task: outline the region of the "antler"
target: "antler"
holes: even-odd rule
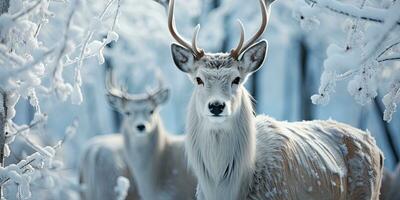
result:
[[[119,89],[117,89],[114,85],[114,79],[112,69],[111,67],[106,69],[106,77],[105,82],[106,90],[110,95],[115,96],[121,98],[123,98],[123,92]]]
[[[262,21],[259,30],[254,34],[252,38],[245,43],[245,45],[243,45],[244,35],[244,31],[243,24],[239,21],[238,20],[240,27],[241,31],[239,44],[238,44],[236,48],[231,50],[231,56],[236,59],[248,48],[255,43],[258,39],[264,32],[266,28],[268,20],[267,9],[266,2],[265,4],[264,0],[259,0],[261,8],[262,17]]]
[[[199,25],[196,27],[192,41],[192,45],[183,38],[176,30],[176,28],[174,18],[174,1],[176,0],[170,0],[169,6],[168,17],[168,27],[171,34],[176,41],[183,46],[192,51],[192,52],[198,60],[199,59],[204,56],[204,52],[203,49],[201,49],[197,48],[197,36],[200,29],[200,25]]]
[[[156,94],[162,90],[163,90],[164,86],[164,82],[160,71],[158,70],[157,69],[156,74],[157,86],[156,88],[152,89],[147,91],[147,93],[149,97],[149,98],[155,94]]]
[[[114,85],[115,81],[114,83],[113,69],[112,68],[108,68],[106,71],[106,79],[105,83],[106,89],[109,95],[110,95],[121,98],[127,100],[141,100],[149,98],[147,94],[143,94],[133,95],[126,92],[118,88]]]

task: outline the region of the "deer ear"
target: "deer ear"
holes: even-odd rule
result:
[[[154,94],[153,98],[156,104],[159,105],[163,104],[168,100],[170,91],[168,90],[170,89],[163,89],[161,90],[155,94]]]
[[[109,103],[113,108],[115,110],[120,112],[122,110],[124,103],[124,99],[123,99],[120,97],[109,94],[107,94],[107,98]]]
[[[171,46],[171,50],[173,59],[176,66],[182,71],[186,73],[189,73],[193,71],[193,66],[195,57],[194,56],[191,51],[181,46],[174,43]]]
[[[242,56],[240,60],[240,68],[243,72],[247,73],[251,73],[257,71],[262,65],[265,59],[267,52],[268,48],[268,44],[266,40],[261,40],[261,41],[252,46],[246,50],[245,51]]]

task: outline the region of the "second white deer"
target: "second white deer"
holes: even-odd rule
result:
[[[147,94],[134,95],[128,94],[113,86],[112,74],[109,70],[107,74],[108,79],[107,83],[108,95],[110,101],[113,105],[123,116],[122,126],[120,134],[116,134],[96,137],[91,141],[83,157],[81,167],[81,181],[86,187],[83,197],[88,200],[105,200],[116,199],[116,195],[114,188],[118,176],[125,176],[131,180],[131,188],[129,193],[127,199],[136,199],[153,200],[185,200],[194,198],[196,182],[194,177],[189,171],[185,157],[184,150],[184,138],[181,136],[173,136],[167,133],[163,126],[159,113],[159,106],[167,101],[169,94],[169,90],[164,88],[159,84],[159,88]]]

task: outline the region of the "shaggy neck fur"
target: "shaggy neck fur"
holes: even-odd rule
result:
[[[154,128],[150,133],[141,133],[141,135],[132,132],[133,129],[127,121],[123,122],[122,131],[124,138],[124,145],[125,155],[127,159],[129,168],[131,172],[134,176],[135,180],[138,184],[137,185],[142,194],[141,195],[145,197],[150,197],[154,196],[152,188],[157,185],[157,178],[156,167],[159,166],[163,150],[167,142],[166,137],[162,123],[159,118],[159,116],[155,116],[157,117],[156,122],[157,123]]]
[[[195,110],[196,94],[194,93],[189,104],[189,108],[187,124],[187,135],[186,146],[188,161],[198,179],[198,199],[216,200],[223,199],[230,199],[234,200],[246,198],[248,187],[253,170],[255,155],[255,119],[249,94],[244,87],[240,86],[241,98],[241,106],[236,113],[220,125],[210,125],[208,120],[198,114]]]

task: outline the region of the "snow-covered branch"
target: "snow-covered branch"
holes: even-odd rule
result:
[[[324,105],[328,103],[332,93],[335,92],[336,82],[350,79],[348,86],[348,91],[359,104],[364,105],[371,102],[371,100],[377,96],[377,90],[381,84],[382,72],[383,66],[390,66],[390,62],[384,61],[398,61],[400,56],[399,50],[397,47],[400,43],[399,33],[400,17],[400,1],[392,1],[389,3],[382,2],[379,6],[375,7],[377,3],[367,0],[359,1],[341,2],[334,0],[306,0],[304,1],[312,7],[301,9],[301,20],[305,21],[312,19],[316,19],[319,14],[330,14],[338,13],[343,15],[349,17],[350,21],[345,22],[346,40],[345,44],[334,43],[329,45],[327,52],[327,57],[324,63],[324,71],[321,77],[321,83],[318,94],[311,96],[312,103]],[[397,101],[391,100],[386,107],[392,111],[385,112],[385,120],[389,120]],[[393,100],[395,91],[391,91]],[[331,21],[339,19],[331,17]],[[393,75],[399,73],[394,70]],[[327,10],[331,13],[322,12]],[[359,4],[358,7],[354,4]]]
[[[40,148],[40,152],[37,152],[29,156],[25,159],[21,161],[17,164],[13,164],[5,167],[0,167],[0,185],[3,185],[9,181],[12,181],[18,184],[18,194],[17,194],[20,199],[28,199],[31,195],[29,183],[31,179],[29,178],[32,176],[35,169],[40,169],[47,168],[51,166],[52,160],[55,154],[55,149],[49,146],[41,149]]]
[[[72,0],[68,2],[62,1],[56,2],[67,5],[66,15],[56,14],[50,11],[50,4],[56,1],[46,0],[16,0],[8,2],[7,9],[3,9],[3,1],[1,1],[0,26],[0,94],[1,99],[0,112],[0,127],[1,135],[0,144],[1,164],[4,156],[10,155],[10,145],[17,136],[22,138],[26,144],[37,152],[15,165],[11,165],[0,168],[0,187],[10,180],[18,184],[18,199],[27,199],[30,195],[29,184],[31,180],[31,173],[34,168],[46,168],[54,156],[55,149],[60,147],[66,138],[55,146],[43,148],[33,142],[27,137],[28,133],[38,128],[48,118],[41,111],[39,98],[37,92],[54,93],[59,96],[61,100],[65,100],[70,96],[72,103],[80,104],[83,98],[81,91],[82,78],[80,73],[84,60],[97,55],[101,63],[105,61],[102,55],[102,48],[109,43],[118,39],[118,35],[115,31],[120,7],[120,0],[109,0],[106,6],[87,28],[83,22],[77,30],[78,25],[75,23],[75,19],[83,4],[78,0]],[[34,118],[29,125],[17,125],[12,121],[16,113],[15,106],[21,97],[28,100],[30,105],[35,109]],[[77,55],[79,50],[75,65],[75,86],[64,82],[63,67],[70,61],[69,57]],[[113,21],[110,26],[107,37],[98,46],[95,39],[105,25],[108,15],[113,15]],[[53,35],[62,35],[61,40],[47,44],[47,41],[40,41],[47,37],[41,34],[42,26]],[[53,18],[62,17],[56,27],[44,26]],[[75,33],[85,29],[87,34],[82,38]],[[115,15],[111,9],[115,5]],[[44,86],[42,80],[49,85]],[[70,128],[69,132],[77,132]]]
[[[382,8],[383,9],[379,9],[370,7],[365,7],[362,9],[355,7],[355,6],[344,3],[337,0],[305,0],[306,3],[313,7],[315,6],[321,8],[326,9],[332,12],[346,16],[379,23],[384,23],[386,19],[382,18],[382,17],[386,10]],[[396,24],[400,26],[400,20],[397,20]]]

